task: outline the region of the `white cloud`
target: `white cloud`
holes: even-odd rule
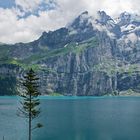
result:
[[[138,38],[135,33],[132,33],[127,35],[127,39],[134,43],[138,40]]]
[[[37,8],[39,4],[41,4],[43,0],[15,0],[16,5],[21,7],[24,11],[28,11],[31,12]]]
[[[126,11],[134,13],[140,13],[139,0],[86,0],[77,0],[79,1],[71,0],[56,0],[58,6],[55,10],[45,11],[39,11],[38,15],[40,16],[31,15],[25,18],[18,19],[18,15],[24,15],[26,11],[31,12],[32,12],[36,9],[37,9],[40,4],[45,1],[46,3],[52,1],[56,1],[54,0],[15,0],[16,4],[21,7],[22,7],[23,11],[25,11],[23,12],[17,8],[7,9],[0,8],[0,42],[8,43],[25,42],[33,41],[39,37],[43,31],[54,30],[63,26],[72,21],[72,19],[78,15],[82,12],[86,10],[88,10],[90,14],[95,15],[97,15],[95,13],[99,10],[105,10],[109,15],[116,16],[121,13],[121,12]]]
[[[123,37],[119,39],[120,42],[124,41],[127,45],[128,44],[132,42],[133,43],[137,43],[135,42],[140,41],[140,37],[136,36],[137,35],[133,32],[131,33],[130,33],[127,35],[121,36]],[[136,45],[132,46],[135,47],[135,46]]]
[[[94,28],[101,32],[106,32],[109,37],[111,38],[115,38],[116,37],[114,33],[113,33],[108,30],[109,28],[107,30],[107,27],[103,25],[99,24],[94,20],[92,20],[92,24]]]
[[[15,0],[15,4],[17,9],[20,8],[20,10],[21,10],[26,13],[30,12],[31,13],[37,10],[41,9],[42,6],[45,5],[49,4],[51,8],[52,7],[55,7],[56,2],[54,1],[56,0]]]

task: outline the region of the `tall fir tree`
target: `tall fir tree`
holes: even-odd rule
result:
[[[38,89],[38,82],[39,78],[37,78],[37,76],[35,72],[31,69],[26,73],[26,74],[21,81],[21,86],[22,90],[20,90],[19,95],[21,97],[22,97],[20,101],[20,105],[18,109],[18,115],[20,116],[28,119],[28,140],[32,140],[32,130],[36,129],[37,128],[41,128],[43,125],[39,123],[34,126],[33,128],[32,124],[32,120],[38,117],[40,113],[40,107],[39,109],[40,101],[38,98],[38,97],[40,94],[39,90]]]

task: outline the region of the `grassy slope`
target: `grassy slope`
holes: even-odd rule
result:
[[[45,50],[41,53],[36,54],[31,56],[28,58],[22,61],[25,63],[31,64],[33,62],[42,61],[40,60],[48,59],[53,57],[62,56],[60,55],[65,55],[71,52],[74,53],[80,53],[86,49],[90,47],[94,47],[98,45],[98,42],[96,38],[92,38],[90,39],[85,41],[78,44],[76,43],[71,43],[66,45],[65,47],[57,49],[49,50],[51,51],[47,50],[45,52]]]
[[[79,43],[71,43],[66,45],[66,46],[62,48],[56,49],[51,50],[45,49],[43,47],[39,49],[43,49],[39,52],[34,54],[27,58],[22,60],[18,60],[14,58],[10,57],[10,52],[12,52],[13,46],[7,45],[0,45],[0,64],[12,64],[17,65],[23,68],[24,69],[28,69],[32,67],[33,69],[37,70],[41,68],[40,65],[37,64],[38,61],[44,60],[55,57],[65,55],[71,52],[76,54],[80,54],[81,53],[88,48],[93,47],[99,46],[98,45],[98,43],[97,38],[94,37]]]
[[[96,37],[93,37],[89,39],[79,43],[72,43],[65,45],[65,47],[57,49],[49,50],[48,51],[48,47],[41,47],[41,52],[37,53],[33,55],[32,55],[26,59],[22,60],[18,60],[11,57],[10,56],[10,52],[12,52],[13,46],[2,44],[0,44],[0,64],[12,64],[17,65],[23,68],[24,69],[28,69],[32,67],[33,69],[37,70],[41,68],[41,66],[36,63],[39,61],[44,60],[55,57],[59,56],[66,55],[71,52],[76,54],[80,54],[81,53],[85,50],[91,47],[95,47],[98,46],[98,42],[99,43]],[[115,71],[115,64],[114,60],[110,60],[111,59],[107,60],[103,60],[105,61],[101,63],[103,64],[95,65],[92,70],[96,70],[99,71],[101,70],[108,73],[108,75],[114,75]],[[117,71],[120,73],[127,72],[129,72],[131,76],[131,73],[136,70],[139,71],[140,65],[136,64],[134,65],[117,67]],[[121,62],[116,62],[119,63]]]

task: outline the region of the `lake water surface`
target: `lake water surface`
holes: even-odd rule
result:
[[[94,97],[41,97],[41,106],[42,112],[40,116],[36,121],[43,123],[44,127],[33,132],[33,140],[140,140],[140,97],[98,97],[100,98]],[[5,136],[5,140],[27,140],[27,123],[25,119],[21,118],[16,115],[18,103],[17,97],[0,97],[0,140],[2,140],[2,137]]]

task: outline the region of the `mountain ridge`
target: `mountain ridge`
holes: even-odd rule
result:
[[[134,16],[127,13],[126,12],[121,14],[117,22],[103,11],[99,11],[97,14],[98,19],[93,17],[86,11],[80,15],[70,24],[66,27],[61,28],[55,31],[43,32],[42,36],[38,39],[32,42],[28,43],[17,43],[13,45],[0,44],[0,58],[1,74],[7,78],[7,73],[3,71],[9,71],[9,75],[13,77],[18,80],[23,74],[27,69],[33,67],[37,72],[40,79],[40,89],[43,95],[51,92],[55,92],[60,93],[64,95],[74,95],[85,96],[94,95],[98,96],[108,94],[117,94],[122,91],[131,89],[135,91],[139,90],[140,62],[140,27],[139,29],[140,22],[138,16]],[[9,66],[14,64],[14,67]],[[4,80],[1,78],[1,83]],[[14,70],[16,73],[12,74]],[[132,25],[132,29],[130,28]]]

